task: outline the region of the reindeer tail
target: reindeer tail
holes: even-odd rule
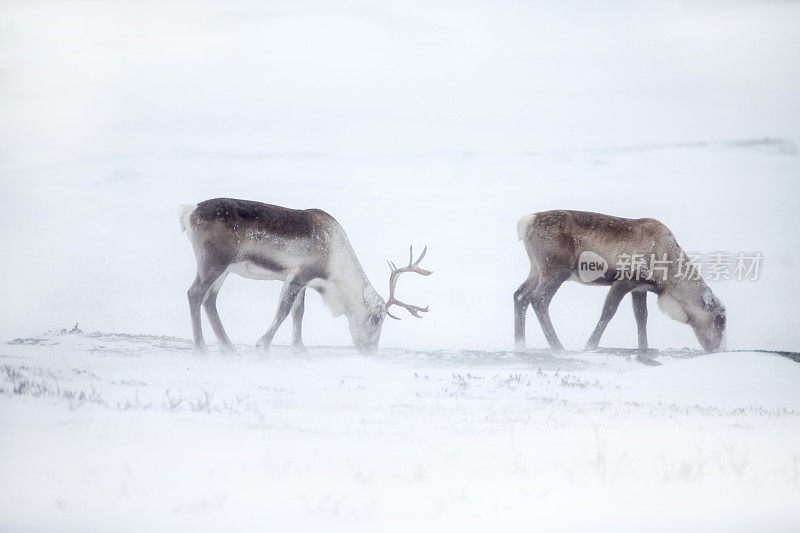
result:
[[[537,214],[529,214],[524,216],[519,219],[517,224],[518,240],[522,241],[530,225]]]
[[[197,206],[197,204],[187,204],[179,207],[178,214],[180,221],[181,227],[181,231],[185,232],[189,224],[189,218]]]

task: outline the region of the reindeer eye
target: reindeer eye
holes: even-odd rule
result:
[[[372,318],[372,322],[375,326],[379,326],[380,325],[382,321],[382,317],[379,315],[374,315]]]
[[[717,315],[715,318],[715,325],[717,329],[721,330],[725,329],[726,323],[726,317],[723,315]]]

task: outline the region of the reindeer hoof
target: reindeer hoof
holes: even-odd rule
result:
[[[237,351],[234,345],[230,343],[226,344],[221,344],[219,348],[221,353],[229,355],[234,355],[238,352]]]
[[[195,344],[193,347],[193,355],[207,355],[208,353],[208,347],[204,343],[202,344]]]
[[[262,337],[256,342],[255,347],[256,351],[260,352],[263,354],[269,353],[271,341],[270,343],[265,337]]]
[[[304,344],[300,343],[298,344],[293,344],[291,348],[293,353],[296,355],[304,356],[308,355],[308,350],[305,346]]]

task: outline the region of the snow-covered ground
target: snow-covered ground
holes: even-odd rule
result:
[[[5,529],[109,530],[186,529],[356,530],[529,530],[533,527],[549,530],[670,531],[797,530],[800,486],[800,394],[800,363],[778,355],[748,352],[705,355],[690,350],[653,356],[662,366],[644,365],[626,353],[515,354],[510,352],[385,350],[378,356],[364,357],[347,348],[312,348],[308,357],[298,357],[279,346],[266,358],[241,348],[241,356],[192,356],[188,340],[154,336],[62,333],[17,340],[0,347],[0,383],[4,427],[0,437],[2,499],[0,511]]]
[[[396,529],[697,530],[797,530],[800,526],[800,288],[797,216],[800,211],[800,4],[792,2],[420,2],[297,1],[53,3],[11,0],[0,3],[0,475],[0,530]],[[194,276],[194,256],[177,220],[177,206],[221,195],[301,208],[321,207],[340,220],[376,290],[386,295],[389,260],[404,261],[408,245],[429,246],[425,262],[435,275],[401,280],[402,300],[431,306],[425,317],[386,324],[377,356],[355,354],[344,318],[332,319],[317,294],[309,294],[304,325],[308,357],[289,354],[290,324],[280,330],[268,357],[250,350],[272,318],[281,284],[229,277],[219,296],[220,315],[240,354],[192,356],[186,291]],[[637,359],[634,317],[627,299],[603,336],[599,353],[580,353],[597,320],[606,291],[567,282],[551,304],[552,322],[569,352],[552,354],[533,316],[529,316],[527,353],[512,354],[512,293],[527,275],[528,263],[515,231],[519,215],[558,207],[663,220],[688,252],[760,253],[764,259],[756,281],[709,281],[728,309],[728,352],[703,356],[690,328],[666,318],[649,300],[651,358]]]

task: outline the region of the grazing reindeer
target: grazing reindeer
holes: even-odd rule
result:
[[[391,262],[390,295],[388,302],[384,301],[370,283],[359,262],[344,230],[332,216],[318,209],[297,210],[251,201],[219,198],[180,208],[181,229],[187,232],[197,258],[197,276],[188,291],[189,308],[192,322],[195,352],[206,352],[201,325],[200,306],[204,307],[221,349],[230,352],[235,350],[222,325],[216,307],[217,295],[228,273],[233,272],[248,278],[284,281],[276,315],[268,331],[256,344],[267,351],[280,325],[291,311],[294,325],[292,347],[304,352],[301,331],[306,286],[319,292],[335,316],[343,315],[347,317],[354,345],[363,353],[373,353],[377,348],[385,315],[398,319],[387,311],[392,304],[404,307],[414,316],[420,318],[429,309],[402,303],[394,297],[398,277],[405,272],[414,272],[426,276],[433,272],[418,267],[425,252],[414,262],[412,256],[407,267],[397,268]]]
[[[691,326],[705,351],[725,349],[726,315],[724,306],[702,279],[668,228],[655,219],[628,219],[587,212],[556,210],[523,216],[518,223],[518,236],[523,242],[531,263],[530,274],[514,294],[515,338],[518,348],[525,349],[525,316],[528,305],[532,305],[548,342],[553,349],[563,349],[551,322],[548,310],[551,299],[564,281],[571,280],[590,285],[611,286],[600,319],[587,344],[586,349],[597,348],[603,332],[626,294],[631,291],[638,330],[638,345],[640,350],[647,350],[646,319],[646,291],[654,292],[659,296],[659,308],[670,317]]]

